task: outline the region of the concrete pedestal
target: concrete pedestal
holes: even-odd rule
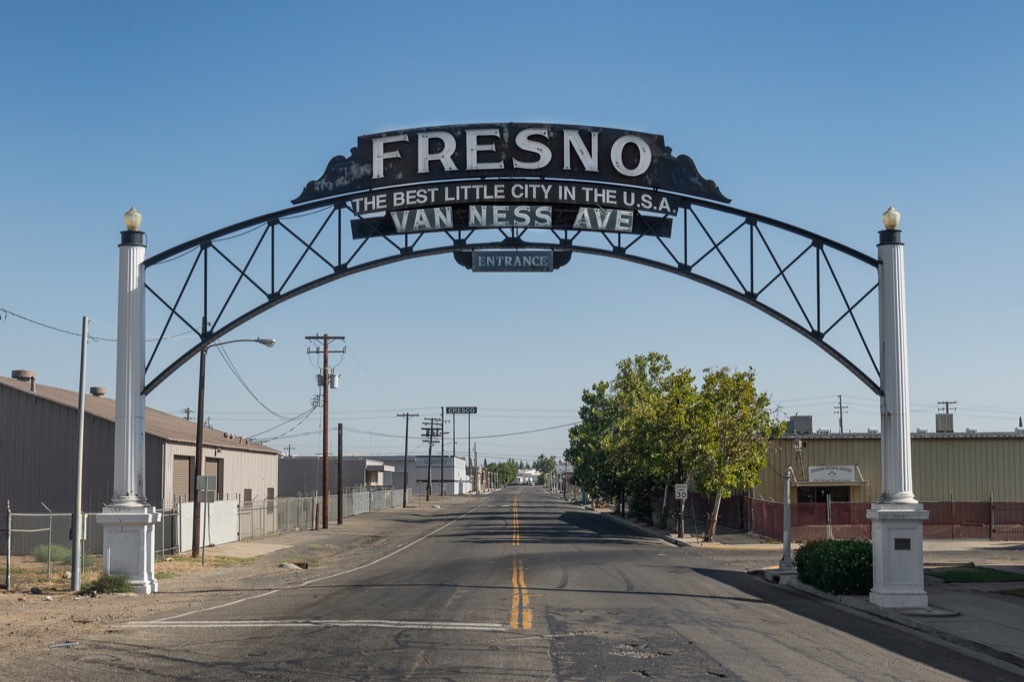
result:
[[[127,575],[135,592],[146,594],[158,592],[158,585],[155,576],[155,539],[156,525],[162,514],[150,506],[106,506],[102,513],[96,515],[97,521],[103,528],[103,573],[107,575],[114,574]]]
[[[872,523],[873,563],[873,586],[869,598],[871,603],[884,608],[909,608],[922,609],[928,607],[928,597],[923,584],[923,522],[930,514],[919,504],[874,503],[866,515]]]

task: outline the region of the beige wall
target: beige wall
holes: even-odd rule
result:
[[[221,459],[224,463],[223,500],[243,500],[245,488],[251,489],[254,500],[266,500],[267,488],[274,488],[276,498],[278,491],[278,458],[276,454],[267,454],[221,448],[204,447],[204,457]],[[163,460],[164,475],[162,479],[163,483],[165,500],[172,500],[173,472],[173,460],[175,456],[195,457],[195,446],[181,443],[166,443]]]
[[[972,434],[956,433],[948,436],[937,434],[915,434],[911,437],[913,489],[918,501],[986,501],[991,494],[995,501],[1024,502],[1024,433],[990,434]],[[807,480],[807,467],[822,465],[857,465],[867,484],[851,486],[851,502],[874,502],[881,492],[880,439],[879,434],[805,434],[798,437],[804,445],[799,455],[794,448],[794,439],[788,436],[774,442],[768,456],[768,466],[762,471],[761,482],[754,490],[754,496],[776,501],[783,500],[782,474],[791,465],[797,480]]]

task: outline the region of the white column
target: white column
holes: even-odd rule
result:
[[[120,574],[128,576],[134,590],[141,593],[156,593],[158,586],[155,577],[155,525],[161,514],[145,502],[145,399],[143,392],[145,381],[145,309],[144,262],[146,250],[144,233],[140,232],[141,215],[134,208],[125,214],[125,224],[128,229],[122,232],[119,250],[118,318],[113,489],[113,499],[96,518],[103,529],[103,569],[105,574]]]
[[[923,586],[923,522],[929,515],[914,497],[912,480],[909,405],[909,384],[903,243],[898,229],[899,213],[891,208],[882,216],[886,230],[880,231],[879,253],[879,319],[881,378],[881,448],[882,492],[867,514],[872,523],[873,561],[873,586],[869,600],[879,606],[891,608],[927,608],[928,598]]]
[[[911,453],[909,411],[909,384],[903,244],[900,230],[888,230],[881,231],[878,251],[880,264],[879,269],[880,356],[881,372],[882,495],[880,501],[913,504],[917,503],[912,490]]]
[[[119,271],[115,424],[113,505],[120,507],[141,506],[145,504],[145,397],[142,392],[144,386],[145,318],[145,290],[143,262],[146,254],[145,235],[142,231],[122,231],[119,249]]]

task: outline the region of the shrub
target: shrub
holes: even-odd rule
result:
[[[870,541],[856,539],[852,540],[818,540],[805,543],[794,556],[799,580],[831,594],[848,595],[867,595],[871,589],[873,577],[872,546]]]
[[[61,545],[52,545],[48,547],[47,545],[39,545],[32,549],[31,553],[35,560],[42,563],[46,563],[48,559],[51,563],[62,564],[71,564],[71,549]]]
[[[102,576],[89,585],[83,588],[82,592],[111,593],[128,593],[133,591],[129,577],[125,575],[115,574],[111,574]]]

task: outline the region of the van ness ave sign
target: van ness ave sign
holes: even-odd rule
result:
[[[349,157],[337,156],[332,159],[321,177],[308,183],[294,204],[340,195],[407,184],[487,178],[537,178],[619,184],[688,195],[727,203],[731,201],[719,191],[716,183],[701,176],[691,158],[685,155],[673,156],[671,148],[665,146],[663,136],[606,128],[528,123],[505,123],[409,129],[359,137]]]

